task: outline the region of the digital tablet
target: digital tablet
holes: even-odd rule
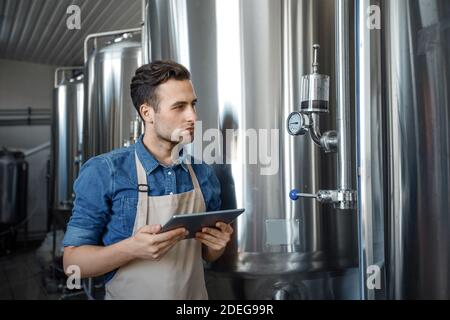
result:
[[[245,209],[232,209],[232,210],[210,211],[212,212],[197,213],[174,215],[162,228],[159,233],[166,232],[175,229],[183,227],[190,232],[186,237],[186,239],[195,237],[196,232],[200,232],[203,227],[215,227],[216,222],[223,222],[229,224],[234,221],[237,217],[245,211]]]

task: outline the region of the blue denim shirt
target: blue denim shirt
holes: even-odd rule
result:
[[[141,136],[136,144],[91,158],[82,166],[78,177],[74,184],[75,199],[72,214],[63,241],[63,246],[101,245],[107,246],[131,237],[135,221],[138,198],[138,186],[135,159],[135,150],[142,163],[147,175],[150,196],[158,196],[181,193],[192,190],[193,186],[188,169],[183,161],[176,165],[169,167],[160,164],[145,147]],[[211,168],[204,163],[196,164],[191,161],[193,169],[199,182],[204,199],[207,211],[219,210],[221,206],[219,181]],[[112,278],[114,271],[106,275],[106,281]]]

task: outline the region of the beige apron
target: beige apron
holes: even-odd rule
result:
[[[202,256],[201,243],[193,239],[187,239],[179,242],[175,245],[158,261],[139,259],[133,261],[121,267],[106,285],[106,299],[208,299],[205,283]],[[140,189],[136,217],[132,235],[144,225],[163,224],[175,214],[202,212],[206,210],[204,199],[197,179],[190,164],[186,164],[194,187],[193,190],[179,194],[159,196],[148,196],[147,175],[136,153],[135,152],[138,182]],[[144,190],[140,190],[144,184]]]

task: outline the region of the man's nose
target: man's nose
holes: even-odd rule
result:
[[[191,105],[187,110],[186,118],[188,122],[192,122],[195,123],[197,117],[195,107]]]

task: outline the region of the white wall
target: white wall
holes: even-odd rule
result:
[[[42,109],[52,109],[52,96],[53,80],[55,67],[53,66],[30,63],[11,60],[4,60],[0,59],[0,109],[25,109],[28,107]],[[0,147],[5,146],[12,149],[29,149],[39,145],[50,140],[51,131],[49,126],[22,126],[16,127],[8,126],[0,127]]]

